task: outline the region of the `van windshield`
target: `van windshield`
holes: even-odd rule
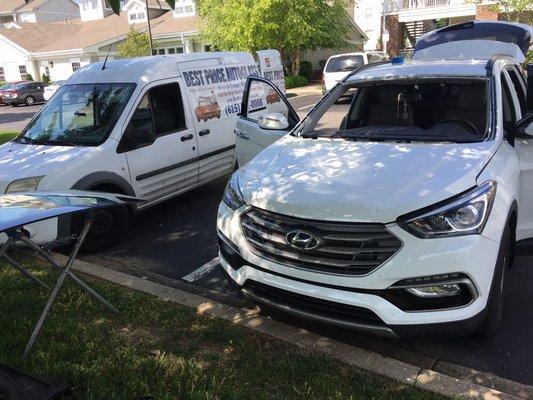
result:
[[[135,84],[110,83],[112,84],[86,84],[64,85],[59,88],[56,94],[30,123],[16,140],[21,143],[53,145],[88,146],[97,146],[106,140],[135,88]]]
[[[333,104],[319,117],[315,117],[316,124],[307,125],[303,130],[302,137],[327,137],[354,140],[385,141],[429,141],[452,142],[479,142],[485,140],[487,129],[489,96],[487,79],[453,79],[451,80],[434,80],[399,82],[377,82],[370,85],[364,83],[360,86],[346,85],[345,92],[336,96],[338,101]],[[342,95],[353,93],[354,87],[357,93],[348,97]]]
[[[352,71],[361,66],[364,65],[364,59],[362,55],[343,55],[330,58],[326,66],[326,72],[330,73],[337,72],[347,72]]]

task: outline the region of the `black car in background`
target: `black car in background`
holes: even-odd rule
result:
[[[44,90],[45,84],[41,82],[35,82],[32,81],[28,82],[24,82],[18,83],[11,88],[2,93],[2,102],[7,105],[17,106],[21,104],[25,104],[29,106],[33,105],[36,103],[44,102]]]

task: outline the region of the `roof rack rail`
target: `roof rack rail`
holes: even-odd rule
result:
[[[499,59],[509,59],[509,56],[503,55],[499,54],[501,55],[496,55],[486,63],[485,70],[486,68],[486,75],[487,77],[491,77],[494,63]]]

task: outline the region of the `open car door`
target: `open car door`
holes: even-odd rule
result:
[[[256,77],[249,77],[246,83],[242,101],[241,112],[238,117],[235,131],[236,137],[236,154],[239,167],[243,166],[256,156],[262,150],[291,131],[299,121],[299,117],[276,85],[267,79]]]

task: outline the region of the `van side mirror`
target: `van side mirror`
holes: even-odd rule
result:
[[[130,151],[134,150],[138,148],[145,147],[150,145],[154,142],[154,138],[151,131],[143,126],[135,127],[130,123],[127,127],[124,133],[121,141],[117,149],[118,152],[121,153]]]
[[[531,113],[527,115],[517,123],[517,131],[520,136],[528,136],[533,137],[533,113]]]
[[[533,113],[533,63],[531,63],[527,65],[527,106],[526,104],[527,113]]]
[[[259,117],[258,122],[259,127],[263,129],[270,130],[284,130],[289,127],[289,123],[286,117],[281,113],[276,112],[274,113],[270,113],[266,115]]]

